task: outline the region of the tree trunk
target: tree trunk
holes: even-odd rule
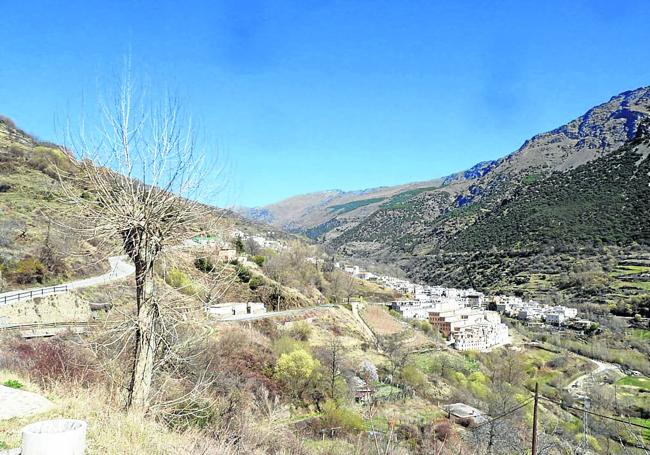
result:
[[[137,314],[136,319],[136,334],[133,365],[126,406],[128,410],[143,413],[148,410],[150,393],[157,342],[156,326],[158,310],[153,294],[153,268],[143,261],[135,261]]]

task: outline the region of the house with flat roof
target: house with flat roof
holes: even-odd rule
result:
[[[454,422],[465,420],[474,425],[478,425],[487,421],[487,419],[481,411],[473,407],[463,403],[456,403],[443,406],[443,410],[447,411],[447,417]]]
[[[228,303],[225,303],[213,305],[206,308],[207,313],[217,318],[224,318],[232,316],[251,314],[262,314],[266,313],[266,309],[263,303],[259,302],[232,302]]]

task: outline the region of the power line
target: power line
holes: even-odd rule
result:
[[[536,382],[535,385],[534,399],[533,418],[533,429],[532,440],[531,455],[537,455],[537,437],[538,415],[538,410],[539,388],[539,382]]]
[[[525,401],[521,404],[505,412],[504,413],[493,418],[476,426],[471,428],[472,430],[476,430],[484,426],[492,423],[498,420],[511,414],[524,407],[528,404],[534,399],[531,397]]]
[[[562,407],[562,408],[574,410],[582,412],[602,418],[637,427],[647,430],[650,430],[650,426],[641,425],[631,421],[618,418],[611,416],[604,415],[591,411],[585,409],[567,405],[562,403],[540,395],[540,398],[553,403]]]

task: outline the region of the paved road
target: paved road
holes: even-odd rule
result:
[[[0,305],[9,304],[19,301],[26,301],[38,297],[62,293],[72,290],[105,284],[125,278],[133,274],[135,269],[125,256],[117,256],[108,258],[111,268],[109,272],[101,275],[71,282],[60,285],[20,290],[0,293]]]

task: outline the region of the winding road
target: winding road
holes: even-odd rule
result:
[[[585,387],[589,382],[593,382],[595,378],[609,371],[616,371],[621,372],[621,369],[619,365],[604,362],[583,356],[578,356],[584,359],[592,362],[596,365],[596,369],[588,373],[583,374],[572,381],[565,388],[572,394],[577,396],[580,395],[584,395]]]
[[[26,301],[41,297],[68,292],[73,290],[105,284],[123,279],[133,274],[135,269],[126,256],[117,256],[108,258],[111,270],[104,274],[84,279],[74,281],[60,285],[26,289],[0,293],[0,306],[7,305],[19,301]]]

